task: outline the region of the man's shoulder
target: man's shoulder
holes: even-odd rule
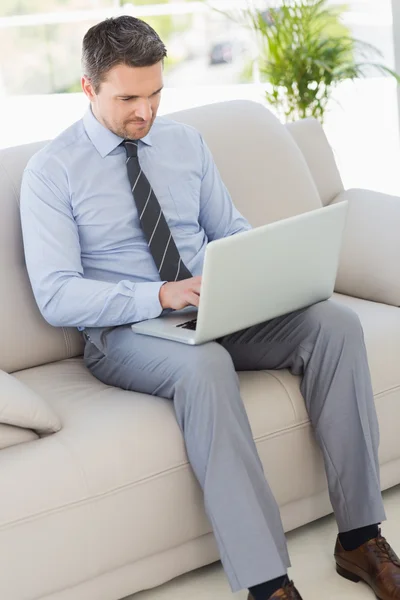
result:
[[[86,138],[86,135],[82,119],[80,119],[62,132],[33,155],[28,162],[26,169],[27,170],[43,173],[54,170],[58,166],[66,162],[69,156],[73,155],[74,147],[82,143],[82,140]]]
[[[169,138],[172,140],[178,140],[181,142],[185,141],[188,143],[197,145],[201,144],[201,134],[197,129],[189,125],[176,121],[172,118],[161,116],[156,118],[153,126],[152,135],[152,139],[155,138],[155,140],[159,139]]]

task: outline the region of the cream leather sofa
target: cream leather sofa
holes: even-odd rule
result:
[[[35,304],[25,269],[18,210],[21,176],[29,157],[43,145],[39,143],[0,151],[0,284],[1,288],[0,389],[0,599],[4,600],[117,600],[142,589],[151,588],[185,572],[218,560],[217,547],[203,508],[202,492],[191,470],[171,402],[165,400],[108,387],[97,381],[85,368],[81,357],[84,343],[76,330],[53,328],[44,321]],[[198,127],[209,144],[236,205],[255,226],[348,198],[350,209],[337,284],[336,300],[357,311],[364,327],[381,430],[382,486],[386,488],[400,483],[400,441],[398,431],[400,419],[400,199],[364,190],[344,190],[332,153],[320,125],[312,119],[284,127],[262,105],[240,100],[176,113],[173,118]],[[321,457],[314,441],[299,388],[299,380],[286,371],[240,374],[243,397],[266,473],[280,505],[286,531],[297,527],[331,512]]]

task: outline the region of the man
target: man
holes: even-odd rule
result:
[[[377,528],[385,516],[380,490],[378,456],[378,427],[362,329],[356,314],[329,300],[198,347],[133,334],[130,323],[159,316],[161,311],[199,305],[202,267],[206,242],[249,229],[249,224],[235,209],[204,141],[194,129],[157,116],[166,48],[152,27],[137,19],[125,16],[102,22],[88,30],[83,42],[83,90],[91,103],[87,114],[31,159],[24,174],[21,197],[21,213],[27,266],[36,300],[45,319],[54,326],[76,326],[85,333],[85,363],[95,377],[109,385],[172,399],[192,467],[203,489],[205,505],[219,548],[222,562],[233,592],[247,587],[252,600],[283,599],[298,600],[301,596],[287,576],[289,560],[278,508],[266,480],[240,394],[236,370],[288,369],[303,376],[301,390],[325,461],[331,500],[339,528],[335,554],[338,572],[352,581],[365,580],[381,600],[400,599],[400,562]],[[245,129],[232,122],[238,129],[238,139],[245,137]]]

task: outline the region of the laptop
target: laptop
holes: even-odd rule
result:
[[[179,311],[172,311],[159,317],[133,324],[132,329],[135,333],[157,337],[193,345],[204,343],[303,308],[327,299],[333,294],[348,206],[347,201],[315,210],[208,243],[206,248],[200,294],[199,308],[189,307]]]

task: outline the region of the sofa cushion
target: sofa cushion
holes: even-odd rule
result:
[[[16,445],[21,443],[28,442],[33,440],[38,439],[38,435],[32,430],[14,426],[2,424],[0,422],[0,450],[10,446]]]
[[[17,427],[31,429],[41,433],[51,433],[61,430],[61,423],[58,417],[41,397],[22,382],[5,372],[0,370],[0,423]]]
[[[400,450],[398,430],[398,425],[400,414],[400,370],[399,366],[400,346],[400,308],[334,293],[334,298],[356,312],[363,326],[375,400],[381,429],[380,460],[382,464],[400,458]]]

